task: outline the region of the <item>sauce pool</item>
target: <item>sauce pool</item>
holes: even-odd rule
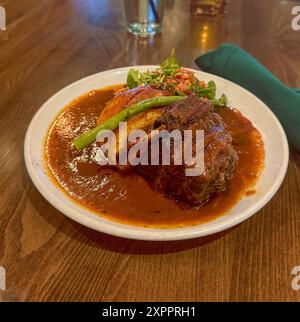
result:
[[[98,215],[103,216],[111,220],[132,225],[147,227],[164,228],[191,226],[210,221],[228,212],[242,197],[251,195],[255,193],[255,184],[259,178],[264,162],[265,155],[263,141],[261,135],[251,122],[235,109],[224,109],[219,112],[227,125],[227,129],[233,137],[233,145],[239,157],[239,162],[234,177],[230,182],[226,191],[213,196],[209,202],[201,208],[193,207],[170,199],[152,189],[146,180],[138,174],[125,175],[115,170],[97,165],[93,160],[97,149],[96,143],[81,151],[77,151],[72,144],[73,140],[80,134],[94,127],[101,112],[105,105],[113,96],[115,91],[120,86],[115,86],[93,91],[75,100],[60,113],[49,130],[45,147],[45,156],[49,171],[55,183],[67,194],[81,205],[93,211]]]

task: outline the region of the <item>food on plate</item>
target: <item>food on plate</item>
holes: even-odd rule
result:
[[[180,67],[180,66],[175,58],[174,50],[171,51],[171,56],[160,65],[160,67],[153,71],[141,72],[137,70],[133,69],[129,71],[126,84],[127,88],[135,88],[142,85],[150,85],[151,87],[163,90],[171,95],[179,95],[183,96],[195,93],[199,97],[205,97],[211,100],[215,107],[225,107],[227,104],[227,97],[223,93],[220,98],[216,98],[216,85],[214,81],[209,81],[207,84],[203,81],[198,80],[195,76],[195,73],[189,69]]]
[[[103,122],[122,111],[127,107],[144,100],[157,97],[161,97],[166,94],[161,90],[156,89],[150,86],[139,86],[132,89],[123,88],[116,93],[113,99],[108,102],[103,110],[100,115],[98,120],[98,124]]]
[[[89,144],[95,141],[100,131],[109,130],[115,130],[118,126],[120,122],[126,121],[132,118],[136,115],[148,109],[155,107],[159,107],[168,105],[177,100],[183,99],[182,97],[170,96],[165,96],[161,97],[156,97],[140,101],[122,110],[117,114],[108,119],[102,123],[99,124],[94,128],[78,137],[74,142],[75,147],[79,150],[85,147]]]
[[[143,72],[133,69],[129,70],[126,84],[112,86],[91,92],[77,99],[64,109],[54,122],[48,133],[45,149],[46,162],[55,181],[69,196],[91,210],[112,220],[133,225],[152,227],[178,227],[194,225],[211,220],[226,213],[230,209],[242,198],[253,193],[264,163],[264,147],[262,138],[255,126],[236,109],[228,107],[227,97],[223,94],[218,97],[216,85],[213,81],[198,80],[194,71],[179,66],[172,51],[171,57],[164,62],[155,70]],[[154,138],[151,134],[157,130],[176,131],[182,134],[182,155],[186,141],[183,131],[189,131],[194,134],[203,130],[204,146],[204,161],[202,174],[187,177],[186,170],[192,166],[188,164],[178,164],[174,161],[176,154],[175,143],[170,140],[170,164],[150,164],[151,148]],[[144,144],[142,140],[129,141],[129,133],[136,129],[145,131],[148,146],[143,150],[149,162],[125,166],[118,164],[99,165],[99,151],[106,157],[102,149],[103,145],[96,137],[108,130],[116,134],[116,154],[118,159],[124,148],[124,141],[130,149]],[[125,134],[119,130],[119,125],[126,120],[128,130]],[[197,143],[192,135],[191,152],[197,151]],[[158,150],[158,159],[163,158]]]
[[[212,102],[207,99],[199,99],[195,94],[191,94],[184,100],[175,102],[167,107],[163,115],[155,121],[153,128],[165,129],[170,132],[177,129],[181,131],[188,130],[204,130],[204,170],[202,174],[198,176],[187,176],[185,171],[186,165],[174,165],[174,149],[171,149],[172,153],[171,157],[172,161],[171,166],[165,165],[139,165],[137,170],[145,175],[151,182],[153,187],[157,190],[177,200],[182,200],[193,205],[200,205],[208,201],[210,196],[214,193],[220,192],[225,190],[229,181],[233,176],[236,167],[238,162],[238,156],[232,145],[232,137],[228,132],[221,116],[214,112]],[[193,139],[193,150],[196,150],[195,146],[196,142]]]

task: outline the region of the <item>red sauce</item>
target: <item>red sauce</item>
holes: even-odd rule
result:
[[[79,98],[66,107],[54,122],[49,131],[45,148],[45,157],[54,181],[72,198],[97,214],[119,222],[138,226],[157,227],[177,227],[194,225],[209,221],[228,212],[242,197],[255,193],[254,187],[260,175],[264,162],[264,148],[261,135],[248,119],[235,109],[224,109],[220,112],[233,138],[233,144],[239,156],[239,162],[235,174],[226,191],[215,196],[202,208],[191,207],[169,199],[152,189],[147,182],[139,174],[122,175],[117,171],[102,167],[89,160],[95,151],[95,145],[91,145],[85,152],[76,150],[72,145],[72,141],[81,133],[95,126],[98,116],[105,105],[113,96],[116,86],[91,92]]]

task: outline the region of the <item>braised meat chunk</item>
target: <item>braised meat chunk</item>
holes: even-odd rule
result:
[[[220,116],[214,112],[212,102],[206,99],[199,99],[196,95],[192,94],[182,101],[178,101],[167,107],[163,115],[155,121],[153,129],[164,129],[170,132],[174,130],[179,130],[183,133],[184,130],[204,130],[204,170],[200,176],[187,176],[185,171],[187,167],[184,163],[181,165],[174,165],[174,149],[171,149],[171,165],[139,165],[137,170],[141,173],[149,180],[154,189],[174,199],[184,201],[192,205],[198,206],[205,204],[214,193],[221,192],[225,190],[230,179],[232,178],[238,162],[238,156],[232,145],[232,136],[227,132],[225,123]],[[193,152],[196,144],[193,139]]]

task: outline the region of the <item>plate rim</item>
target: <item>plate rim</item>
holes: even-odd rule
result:
[[[279,189],[285,177],[288,168],[289,158],[289,149],[287,137],[280,122],[272,111],[265,103],[252,93],[246,89],[235,83],[219,76],[194,69],[188,68],[193,71],[211,77],[219,79],[223,82],[235,87],[246,94],[251,96],[265,108],[276,124],[283,142],[283,153],[284,157],[277,177],[274,183],[271,187],[265,194],[260,202],[257,202],[249,207],[246,214],[242,215],[237,215],[227,219],[225,223],[214,225],[201,229],[202,224],[180,228],[151,228],[128,225],[110,220],[105,217],[98,216],[90,210],[84,210],[93,214],[98,220],[92,220],[92,218],[88,218],[84,215],[74,214],[74,210],[68,207],[51,195],[49,197],[49,192],[39,180],[30,158],[30,135],[33,127],[37,119],[47,105],[68,89],[82,82],[83,83],[91,78],[107,74],[119,72],[123,72],[132,68],[154,69],[158,65],[137,65],[135,66],[129,66],[107,70],[92,74],[76,81],[59,90],[41,105],[32,118],[26,132],[24,143],[24,157],[27,170],[30,177],[36,188],[49,203],[67,217],[85,226],[100,232],[120,237],[138,240],[159,241],[169,241],[190,239],[208,236],[226,230],[239,224],[253,216],[257,212],[263,208],[273,197]],[[73,203],[79,204],[70,197],[63,191],[61,191],[65,198],[71,199]],[[81,96],[70,99],[70,102]],[[56,189],[62,190],[53,183]],[[45,139],[48,131],[43,134]],[[66,107],[62,105],[61,110]],[[55,120],[51,120],[50,124]],[[102,218],[100,223],[99,218]],[[82,210],[86,209],[81,207]]]

